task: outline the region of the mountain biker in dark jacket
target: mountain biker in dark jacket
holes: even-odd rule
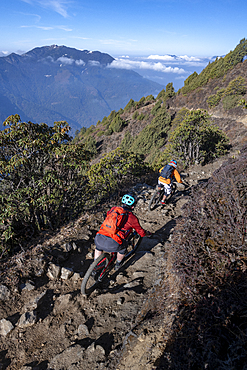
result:
[[[97,233],[94,241],[95,241],[96,248],[94,254],[94,260],[98,258],[104,251],[111,252],[117,252],[117,259],[115,267],[115,271],[119,268],[124,257],[126,253],[128,243],[127,239],[131,232],[135,229],[138,234],[142,237],[151,235],[151,233],[145,230],[141,227],[138,219],[132,212],[136,203],[136,200],[134,196],[129,194],[125,194],[122,199],[122,208],[127,211],[127,215],[126,220],[120,231],[115,235],[109,234],[104,230],[100,229]],[[113,207],[107,212],[107,216],[113,210],[117,207]]]
[[[171,160],[167,165],[173,167],[169,177],[163,177],[160,175],[158,179],[158,188],[159,192],[161,190],[161,186],[163,186],[165,191],[164,194],[164,195],[161,201],[161,204],[165,204],[166,198],[170,193],[171,195],[173,179],[175,178],[175,179],[178,183],[182,183],[182,181],[179,173],[176,168],[177,168],[177,161],[175,160]],[[159,170],[160,174],[165,167],[165,166]]]

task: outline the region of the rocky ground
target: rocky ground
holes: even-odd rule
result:
[[[167,295],[167,313],[163,317],[162,326],[159,317],[151,317],[148,313],[148,302],[152,301],[152,295],[162,279],[169,279],[169,261],[167,257],[169,245],[172,241],[172,232],[176,224],[176,219],[183,213],[182,206],[190,199],[190,187],[201,181],[206,181],[225,159],[221,159],[205,167],[195,166],[184,175],[189,186],[186,190],[182,184],[170,203],[151,212],[147,208],[154,189],[155,181],[151,184],[137,184],[134,189],[140,197],[135,211],[143,228],[154,233],[151,239],[144,237],[137,255],[124,265],[120,271],[112,275],[108,285],[96,291],[86,298],[81,295],[80,288],[83,277],[92,259],[94,247],[93,240],[103,219],[103,211],[84,214],[75,222],[68,225],[56,233],[44,233],[43,237],[32,244],[29,249],[22,251],[7,261],[3,261],[0,270],[0,369],[17,370],[34,370],[119,369],[156,369],[157,360],[162,353],[176,310],[176,283]]]

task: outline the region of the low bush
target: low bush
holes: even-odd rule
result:
[[[207,183],[201,184],[193,188],[191,200],[184,207],[183,216],[179,219],[173,233],[173,238],[168,249],[169,258],[173,263],[172,273],[180,280],[180,302],[173,324],[170,337],[164,353],[157,362],[157,369],[185,370],[190,369],[244,369],[247,361],[247,341],[245,333],[247,326],[246,312],[247,302],[247,262],[246,258],[247,248],[246,222],[247,218],[247,174],[245,170],[247,166],[247,147],[244,147],[238,159],[231,159],[224,163],[221,168],[216,171]],[[156,292],[157,305],[161,314],[166,310],[164,297],[167,291],[167,280],[161,283],[161,289]]]
[[[241,98],[241,96],[237,95],[227,95],[229,96],[225,96],[222,100],[223,107],[225,110],[229,110],[234,108],[238,106],[239,101]]]

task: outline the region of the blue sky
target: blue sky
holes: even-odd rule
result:
[[[64,45],[81,49],[97,50],[114,55],[124,54],[135,55],[166,54],[208,56],[225,54],[234,48],[241,39],[245,37],[246,29],[247,2],[243,0],[122,0],[93,0],[89,1],[79,0],[7,0],[0,3],[0,28],[1,32],[0,51],[27,51],[37,46],[52,45],[50,44]]]
[[[25,52],[37,47],[54,44],[72,47],[79,49],[98,50],[109,54],[117,59],[116,64],[117,69],[125,64],[129,69],[134,66],[136,70],[155,71],[159,74],[172,73],[181,78],[188,75],[189,69],[181,66],[197,64],[202,60],[202,69],[207,63],[203,57],[221,56],[234,49],[241,39],[246,37],[247,0],[93,0],[89,1],[79,0],[7,0],[0,3],[0,56],[6,55],[11,52]],[[173,61],[169,59],[169,55],[175,55],[180,57],[180,64],[174,65]]]

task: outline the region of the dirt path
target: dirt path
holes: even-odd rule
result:
[[[22,252],[1,269],[0,312],[0,369],[17,370],[36,370],[117,369],[155,369],[155,359],[159,357],[163,346],[159,344],[161,333],[156,325],[146,317],[144,322],[142,319],[147,313],[142,311],[146,301],[151,297],[154,290],[167,273],[166,251],[178,216],[182,214],[182,206],[189,200],[190,191],[183,191],[183,186],[179,187],[171,203],[152,212],[148,211],[148,204],[154,189],[146,184],[139,184],[134,188],[140,197],[135,211],[143,228],[153,232],[154,236],[150,239],[144,237],[137,255],[119,272],[113,275],[107,289],[97,290],[87,299],[80,294],[80,287],[84,274],[92,260],[94,247],[93,238],[103,219],[102,214],[85,214],[75,223],[63,229],[57,234],[34,246],[27,252]],[[186,180],[191,186],[210,177],[213,171],[221,165],[223,158],[212,165],[202,167],[197,165],[189,170]],[[176,310],[176,306],[167,317],[166,327],[169,328]]]

